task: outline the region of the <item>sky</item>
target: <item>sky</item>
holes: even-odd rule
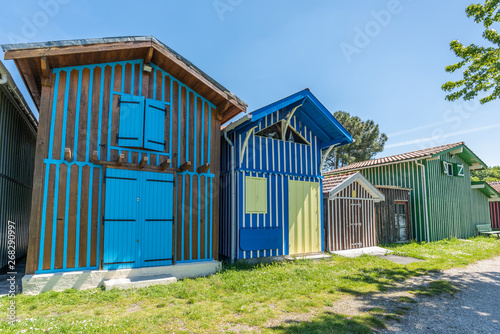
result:
[[[331,112],[343,110],[364,120],[373,119],[389,138],[380,157],[463,141],[489,166],[500,165],[500,100],[481,105],[476,101],[449,103],[440,87],[444,82],[461,78],[460,74],[447,74],[443,68],[458,61],[449,48],[450,41],[459,39],[464,44],[483,44],[482,27],[466,17],[465,8],[473,1],[455,0],[366,0],[348,1],[326,0],[164,0],[160,1],[30,0],[19,2],[2,0],[2,18],[0,22],[0,44],[48,41],[85,38],[152,35],[188,59],[247,103],[250,112],[308,87]],[[1,58],[34,111],[34,107],[13,62],[4,60],[1,53]]]

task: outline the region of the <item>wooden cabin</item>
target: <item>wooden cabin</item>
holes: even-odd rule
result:
[[[491,201],[490,204],[491,223],[493,229],[500,229],[500,201]],[[500,182],[488,182],[489,186],[493,188],[496,192],[500,194]]]
[[[322,252],[324,248],[323,242],[322,203],[322,182],[321,171],[324,158],[333,147],[352,142],[352,137],[310,91],[306,89],[251,113],[223,129],[221,177],[220,253],[226,259],[247,259],[293,255]]]
[[[219,202],[220,126],[225,122],[246,109],[245,103],[187,60],[153,37],[122,37],[12,45],[4,45],[5,58],[14,60],[40,113],[40,127],[37,142],[27,270],[26,288],[43,277],[34,274],[81,272],[94,272],[93,276],[78,288],[94,287],[115,274],[115,269],[129,269],[119,272],[128,277],[167,274],[178,277],[210,274],[218,269]],[[73,287],[70,283],[63,285],[64,277],[52,288]]]
[[[375,204],[377,235],[377,239],[378,243],[401,243],[411,241],[411,213],[410,198],[411,189],[394,186],[375,186],[385,197],[385,201]]]
[[[38,124],[36,119],[4,65],[0,61],[0,232],[0,268],[8,265],[14,265],[14,269],[8,271],[15,272],[19,269],[16,264],[16,260],[26,256],[28,247],[29,218],[33,185],[33,173],[35,154],[36,136]]]
[[[384,195],[374,186],[359,172],[353,173],[339,174],[326,177],[323,181],[324,221],[326,242],[325,240],[325,250],[329,252],[377,246],[376,216],[375,206],[385,200]]]
[[[409,205],[411,224],[410,238],[419,241],[435,241],[450,238],[466,238],[477,234],[475,224],[490,224],[489,201],[495,199],[496,195],[483,185],[476,184],[471,181],[471,170],[483,169],[487,165],[469,149],[464,143],[460,142],[382,158],[359,162],[325,173],[324,176],[355,171],[360,171],[371,183],[380,186],[394,186],[411,189]]]

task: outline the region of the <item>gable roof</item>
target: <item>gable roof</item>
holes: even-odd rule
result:
[[[240,113],[246,111],[247,104],[185,58],[152,36],[129,36],[125,37],[117,37],[56,41],[37,43],[9,44],[2,45],[5,59],[14,59],[20,73],[31,95],[36,106],[40,108],[40,101],[43,73],[41,62],[42,57],[46,58],[50,67],[54,68],[102,63],[125,60],[144,59],[146,63],[152,62],[172,75],[218,107],[218,111],[222,116],[223,123]]]
[[[493,187],[488,183],[484,181],[472,181],[471,183],[473,188],[479,191],[485,195],[487,197],[488,197],[489,201],[500,201],[500,193]]]
[[[311,93],[309,89],[305,89],[301,91],[252,112],[249,116],[242,120],[239,120],[227,126],[224,130],[228,133],[236,129],[242,129],[250,126],[258,122],[268,115],[285,108],[290,110],[300,105],[296,112],[302,124],[312,131],[317,137],[319,148],[325,148],[334,145],[344,145],[353,142],[351,134],[338,122],[330,111]]]
[[[323,195],[330,198],[338,193],[353,183],[356,182],[360,183],[365,190],[373,197],[376,202],[385,201],[385,196],[370,182],[359,172],[353,172],[355,173],[350,173],[335,175],[328,177],[323,180]]]
[[[500,193],[500,181],[496,181],[492,182],[486,182],[494,189],[499,193]]]
[[[0,89],[7,93],[8,96],[11,96],[14,102],[17,106],[19,111],[23,113],[26,118],[31,126],[33,132],[35,136],[38,128],[38,122],[32,111],[22,95],[9,72],[2,62],[0,60]]]
[[[464,142],[458,142],[458,143],[443,145],[431,148],[400,154],[387,157],[358,162],[330,171],[323,173],[326,175],[350,171],[391,164],[414,160],[426,159],[430,159],[449,152],[453,152],[462,159],[469,165],[479,165],[486,169],[487,165],[483,162],[466,146]]]

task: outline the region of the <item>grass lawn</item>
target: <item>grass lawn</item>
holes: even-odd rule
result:
[[[4,313],[0,326],[0,333],[40,332],[61,333],[112,333],[135,332],[159,333],[222,332],[244,332],[255,330],[267,333],[369,333],[375,328],[384,326],[384,316],[376,312],[369,312],[364,316],[349,317],[327,311],[328,307],[333,305],[346,295],[361,295],[386,290],[395,282],[432,271],[465,265],[500,254],[500,241],[495,238],[476,237],[469,241],[447,240],[433,243],[384,245],[399,255],[415,257],[426,261],[400,265],[372,256],[363,256],[355,259],[336,257],[319,261],[302,260],[298,261],[251,265],[241,263],[231,266],[225,266],[221,272],[210,277],[184,280],[172,285],[151,287],[135,290],[119,290],[105,291],[98,289],[83,291],[48,292],[36,296],[16,295],[17,316],[20,321],[13,325],[6,323],[7,308],[10,301],[7,296],[0,299],[0,308]],[[291,314],[308,314],[312,314],[306,321],[280,323],[279,319]],[[440,288],[443,283],[437,283],[435,288]]]

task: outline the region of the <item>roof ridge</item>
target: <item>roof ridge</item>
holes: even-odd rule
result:
[[[353,163],[349,165],[341,167],[337,169],[331,170],[323,173],[323,175],[328,175],[340,173],[344,171],[356,170],[356,169],[369,166],[374,166],[383,164],[387,163],[396,162],[423,157],[428,154],[436,154],[451,148],[462,145],[465,145],[465,142],[461,141],[456,143],[442,145],[430,148],[423,149],[409,152],[402,153],[380,158],[367,160]]]

